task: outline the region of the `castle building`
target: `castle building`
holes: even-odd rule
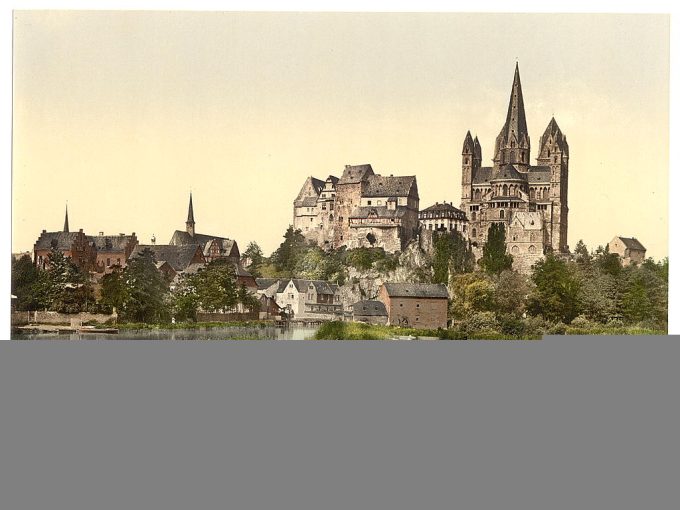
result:
[[[467,238],[467,218],[464,212],[454,206],[450,203],[445,202],[442,204],[437,203],[419,212],[419,220],[421,229],[426,230],[444,232],[452,232],[457,231],[465,238]]]
[[[300,230],[305,237],[325,249],[335,248],[381,247],[390,252],[400,251],[417,235],[419,199],[416,176],[383,176],[375,174],[370,164],[357,165],[346,165],[341,177],[329,176],[325,181],[312,177],[307,178],[294,202],[293,228]]]
[[[96,270],[97,256],[97,249],[94,242],[81,229],[77,232],[70,232],[69,227],[68,211],[66,207],[63,231],[49,232],[42,230],[41,234],[34,245],[33,252],[33,261],[36,267],[46,270],[49,266],[49,256],[52,251],[59,251],[66,257],[70,258],[77,267],[85,273]]]
[[[616,236],[607,244],[610,252],[618,255],[621,260],[623,266],[627,266],[631,264],[642,264],[644,261],[646,253],[646,248],[634,237],[628,238],[620,236]]]
[[[500,223],[506,224],[506,243],[508,251],[517,259],[528,260],[539,257],[548,252],[568,253],[567,233],[568,227],[568,171],[569,149],[566,138],[553,117],[539,140],[536,165],[530,165],[531,145],[526,121],[519,69],[516,65],[506,120],[495,142],[493,157],[493,166],[482,166],[482,149],[479,140],[468,131],[464,141],[462,153],[462,179],[461,208],[467,215],[469,222],[468,231],[476,256],[480,257],[491,223]],[[520,269],[526,262],[518,263]]]

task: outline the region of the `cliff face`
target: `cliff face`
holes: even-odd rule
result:
[[[339,288],[343,306],[346,311],[351,310],[351,306],[358,301],[368,299],[376,299],[380,286],[385,282],[427,282],[432,275],[431,258],[419,245],[418,241],[412,241],[399,256],[399,260],[396,269],[386,272],[382,272],[374,268],[366,270],[359,270],[353,267],[348,267],[348,277],[345,284]]]

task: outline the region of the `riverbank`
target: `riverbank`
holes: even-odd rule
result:
[[[321,325],[314,338],[318,340],[367,340],[418,339],[466,340],[470,339],[481,340],[540,340],[545,334],[568,335],[667,335],[664,331],[635,326],[618,326],[596,325],[588,327],[578,327],[566,326],[549,331],[530,332],[519,335],[508,334],[491,330],[470,331],[460,328],[455,328],[432,330],[405,328],[395,326],[377,325],[349,322],[331,322]]]

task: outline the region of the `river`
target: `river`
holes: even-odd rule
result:
[[[260,327],[222,327],[187,329],[157,329],[123,330],[117,334],[95,333],[73,333],[69,334],[41,333],[12,333],[12,339],[21,340],[27,339],[50,340],[233,340],[237,339],[244,340],[300,340],[313,339],[318,327],[292,327],[284,328],[272,326]]]

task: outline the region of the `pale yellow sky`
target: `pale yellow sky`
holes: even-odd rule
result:
[[[587,15],[248,13],[18,11],[14,13],[13,251],[30,250],[41,230],[61,230],[66,200],[72,229],[82,228],[90,234],[134,231],[145,244],[154,233],[159,243],[168,242],[174,230],[184,228],[189,190],[193,190],[196,231],[235,238],[242,248],[255,239],[269,255],[292,220],[292,202],[307,176],[340,175],[345,164],[371,163],[378,173],[417,175],[422,209],[437,201],[460,202],[460,152],[467,129],[480,137],[485,165],[490,165],[494,140],[505,119],[515,62],[519,60],[533,163],[541,136],[553,112],[570,145],[569,243],[572,248],[581,237],[591,247],[608,242],[616,234],[638,237],[656,259],[668,254],[668,173],[669,17],[664,15]]]

